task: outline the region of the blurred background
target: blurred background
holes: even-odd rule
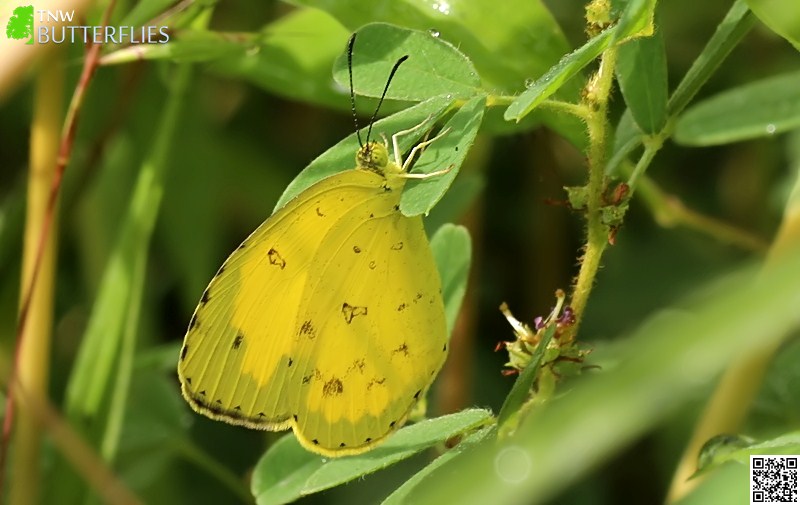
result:
[[[298,90],[238,69],[201,62],[195,66],[174,139],[170,142],[164,194],[148,259],[134,373],[117,461],[120,475],[148,503],[233,503],[241,500],[217,473],[222,469],[244,479],[266,447],[280,436],[232,427],[192,413],[181,397],[174,367],[189,318],[205,286],[226,256],[271,213],[286,185],[310,161],[354,130],[347,93],[316,75],[308,76],[328,93],[318,101],[301,99]],[[507,357],[493,350],[498,341],[511,339],[512,330],[497,308],[504,301],[523,322],[550,312],[555,289],[568,289],[576,272],[583,239],[583,217],[565,207],[563,187],[585,183],[584,156],[570,141],[547,127],[500,128],[487,121],[461,172],[463,194],[458,204],[437,217],[466,225],[473,238],[473,261],[468,290],[449,359],[428,409],[433,416],[476,405],[498,411],[514,379],[500,374]],[[88,91],[61,195],[49,388],[53,405],[61,405],[82,336],[141,165],[153,143],[175,66],[163,61],[136,61],[99,68]],[[728,243],[686,226],[661,227],[650,209],[635,198],[615,244],[606,253],[579,337],[601,357],[645,318],[733,268],[759,259],[764,251]],[[647,173],[661,189],[695,211],[731,225],[766,245],[777,228],[791,181],[788,167],[798,159],[798,136],[786,135],[718,147],[690,148],[667,143]],[[12,357],[20,289],[22,238],[35,77],[40,69],[32,59],[0,96],[0,371],[7,377]],[[633,442],[553,503],[658,503],[663,500],[677,459],[704,399],[700,396],[657,429]],[[674,0],[660,3],[660,26],[666,43],[670,90],[680,80],[713,32],[731,2]],[[701,98],[747,82],[798,68],[797,51],[783,40],[758,24],[699,93]],[[372,503],[380,500],[432,457],[426,453],[357,482],[305,499],[305,503]],[[214,9],[209,28],[229,32],[257,32],[302,8],[271,0],[267,2],[220,2]],[[753,430],[800,422],[800,409],[786,410],[786,394],[797,396],[797,371],[793,379],[782,372],[779,384],[767,383],[751,422]],[[46,444],[44,499],[46,503],[77,503],[85,492],[50,445]],[[569,51],[585,42],[582,1],[552,0],[545,2],[562,31]],[[73,44],[47,62],[65,65],[64,104],[68,103],[80,71],[85,48]],[[304,45],[315,26],[281,32],[287,45]],[[615,125],[625,108],[619,93],[612,96],[612,121]],[[517,94],[526,86],[522,78],[502,91]],[[114,16],[122,17],[136,2],[120,2]],[[373,102],[359,102],[362,121],[368,117]],[[95,5],[85,15],[97,19],[104,5]],[[342,46],[351,27],[341,27]]]

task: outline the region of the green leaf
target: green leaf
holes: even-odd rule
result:
[[[442,296],[444,300],[448,332],[448,336],[452,333],[466,290],[471,261],[472,248],[469,232],[465,227],[451,224],[446,224],[437,230],[431,239],[430,245],[441,277]]]
[[[736,443],[729,449],[723,453],[717,454],[714,458],[710,459],[709,464],[703,468],[704,472],[710,470],[732,461],[749,467],[751,455],[793,455],[800,454],[800,432],[792,432],[784,434],[772,439],[761,442],[748,444],[742,448],[743,443],[737,439],[738,447]]]
[[[440,468],[450,463],[454,460],[468,454],[482,444],[492,441],[496,434],[496,426],[492,425],[481,429],[469,435],[452,449],[440,456],[405,482],[383,501],[381,505],[400,505],[406,503],[414,503],[413,499],[410,499],[418,485]]]
[[[759,19],[773,31],[793,44],[796,49],[800,50],[800,4],[795,0],[747,0],[748,5]]]
[[[666,110],[668,89],[666,56],[663,38],[660,29],[652,37],[638,38],[622,45],[619,49],[616,72],[621,91],[628,107],[640,128],[646,133],[653,134],[659,132],[664,126],[666,122]]]
[[[478,96],[471,99],[450,118],[441,131],[441,137],[427,146],[413,168],[412,173],[426,173],[450,169],[446,174],[419,180],[409,180],[404,188],[400,204],[401,212],[407,216],[411,216],[428,213],[442,197],[455,178],[478,132],[485,111],[485,96]]]
[[[386,98],[410,101],[421,101],[434,96],[446,94],[456,98],[468,98],[479,92],[480,82],[476,70],[468,58],[451,44],[426,32],[411,30],[384,23],[372,23],[359,29],[353,48],[352,62],[354,75],[353,86],[357,94],[375,97],[381,96],[393,66],[403,56],[409,57],[398,69],[386,94]],[[348,55],[346,50],[337,59],[334,65],[334,79],[345,89],[349,89]]]
[[[617,24],[617,29],[614,36],[614,42],[619,41],[644,31],[643,35],[649,35],[653,27],[653,18],[656,5],[656,0],[629,0]]]
[[[609,47],[614,33],[614,27],[603,32],[590,40],[580,48],[565,56],[554,66],[538,79],[507,108],[504,115],[506,120],[514,120],[518,122],[545,100],[551,96],[572,77],[576,75],[587,65],[600,55],[602,51]]]
[[[544,355],[550,342],[555,334],[556,325],[552,324],[545,331],[531,358],[530,362],[519,375],[512,388],[505,400],[498,416],[498,425],[502,428],[520,409],[530,395],[534,380],[538,377]]]
[[[396,133],[416,126],[425,123],[426,126],[419,128],[413,132],[399,137],[398,141],[402,151],[407,151],[428,131],[451,104],[452,99],[445,96],[437,96],[376,122],[372,128],[372,138],[390,137]],[[326,177],[347,170],[356,169],[355,157],[359,146],[357,135],[353,133],[341,141],[311,162],[288,186],[276,205],[276,210],[284,206],[287,202],[312,185]],[[362,139],[366,136],[368,126],[361,129]]]
[[[387,467],[457,435],[487,424],[492,419],[491,412],[480,409],[471,409],[449,415],[423,421],[401,429],[382,445],[364,454],[333,459],[326,459],[307,451],[301,447],[294,436],[290,434],[282,438],[269,449],[259,461],[254,469],[251,490],[259,505],[268,505],[288,503],[301,497],[334,487]]]
[[[689,70],[681,81],[668,101],[668,116],[675,116],[681,113],[691,100],[731,51],[749,31],[755,23],[755,19],[744,0],[736,0],[701,53],[695,60]]]
[[[344,109],[349,107],[347,92],[332,86],[330,77],[331,65],[344,48],[349,35],[348,31],[326,13],[315,9],[302,9],[290,13],[264,28],[258,44],[250,45],[240,53],[217,60],[208,66],[209,71],[231,78],[243,79],[265,90],[293,99],[308,103],[325,105]]]
[[[633,151],[642,144],[643,138],[643,134],[634,120],[629,108],[623,114],[618,124],[615,132],[612,153],[606,166],[606,174],[612,177],[619,177],[619,167]]]
[[[770,136],[800,127],[800,71],[773,77],[745,85],[725,92],[699,103],[688,110],[678,121],[675,130],[675,141],[681,144],[697,146],[719,145],[749,139]]]

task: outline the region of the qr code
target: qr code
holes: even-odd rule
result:
[[[800,456],[750,455],[750,494],[751,504],[775,504],[798,503],[798,460]]]

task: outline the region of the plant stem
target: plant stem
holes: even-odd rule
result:
[[[612,47],[604,51],[597,71],[590,81],[585,94],[587,114],[586,121],[589,138],[588,161],[589,177],[587,187],[587,204],[586,209],[587,231],[586,243],[579,273],[576,279],[570,303],[576,315],[576,321],[564,338],[565,343],[571,342],[576,335],[591,292],[604,250],[608,242],[608,230],[601,220],[601,208],[603,204],[603,194],[605,189],[606,145],[608,129],[607,108],[612,85],[618,49]]]
[[[41,71],[37,77],[31,133],[29,176],[21,287],[32,294],[28,311],[30,321],[19,338],[21,343],[17,358],[16,384],[10,381],[9,385],[20,396],[22,392],[43,402],[47,397],[48,385],[56,242],[52,239],[45,242],[43,252],[39,253],[40,238],[48,207],[47,203],[54,177],[59,142],[63,101],[64,67],[61,63],[61,51],[54,51],[42,62]],[[13,479],[10,486],[9,504],[37,504],[41,480],[40,450],[41,444],[41,427],[29,409],[23,407],[18,410],[18,421],[14,437]],[[38,254],[41,254],[36,285],[32,285]],[[57,234],[55,221],[48,231],[53,236]]]

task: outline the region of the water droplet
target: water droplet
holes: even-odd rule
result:
[[[527,78],[524,82],[525,89],[530,87],[534,84],[535,80],[536,79],[531,78]]]
[[[442,14],[449,15],[451,8],[450,3],[445,0],[441,0],[432,4],[432,8]]]
[[[771,135],[775,133],[776,131],[776,127],[775,125],[770,123],[766,125],[766,130],[767,134]]]
[[[434,28],[432,28],[428,30],[428,31],[431,36],[437,38],[440,36],[440,31]]]

